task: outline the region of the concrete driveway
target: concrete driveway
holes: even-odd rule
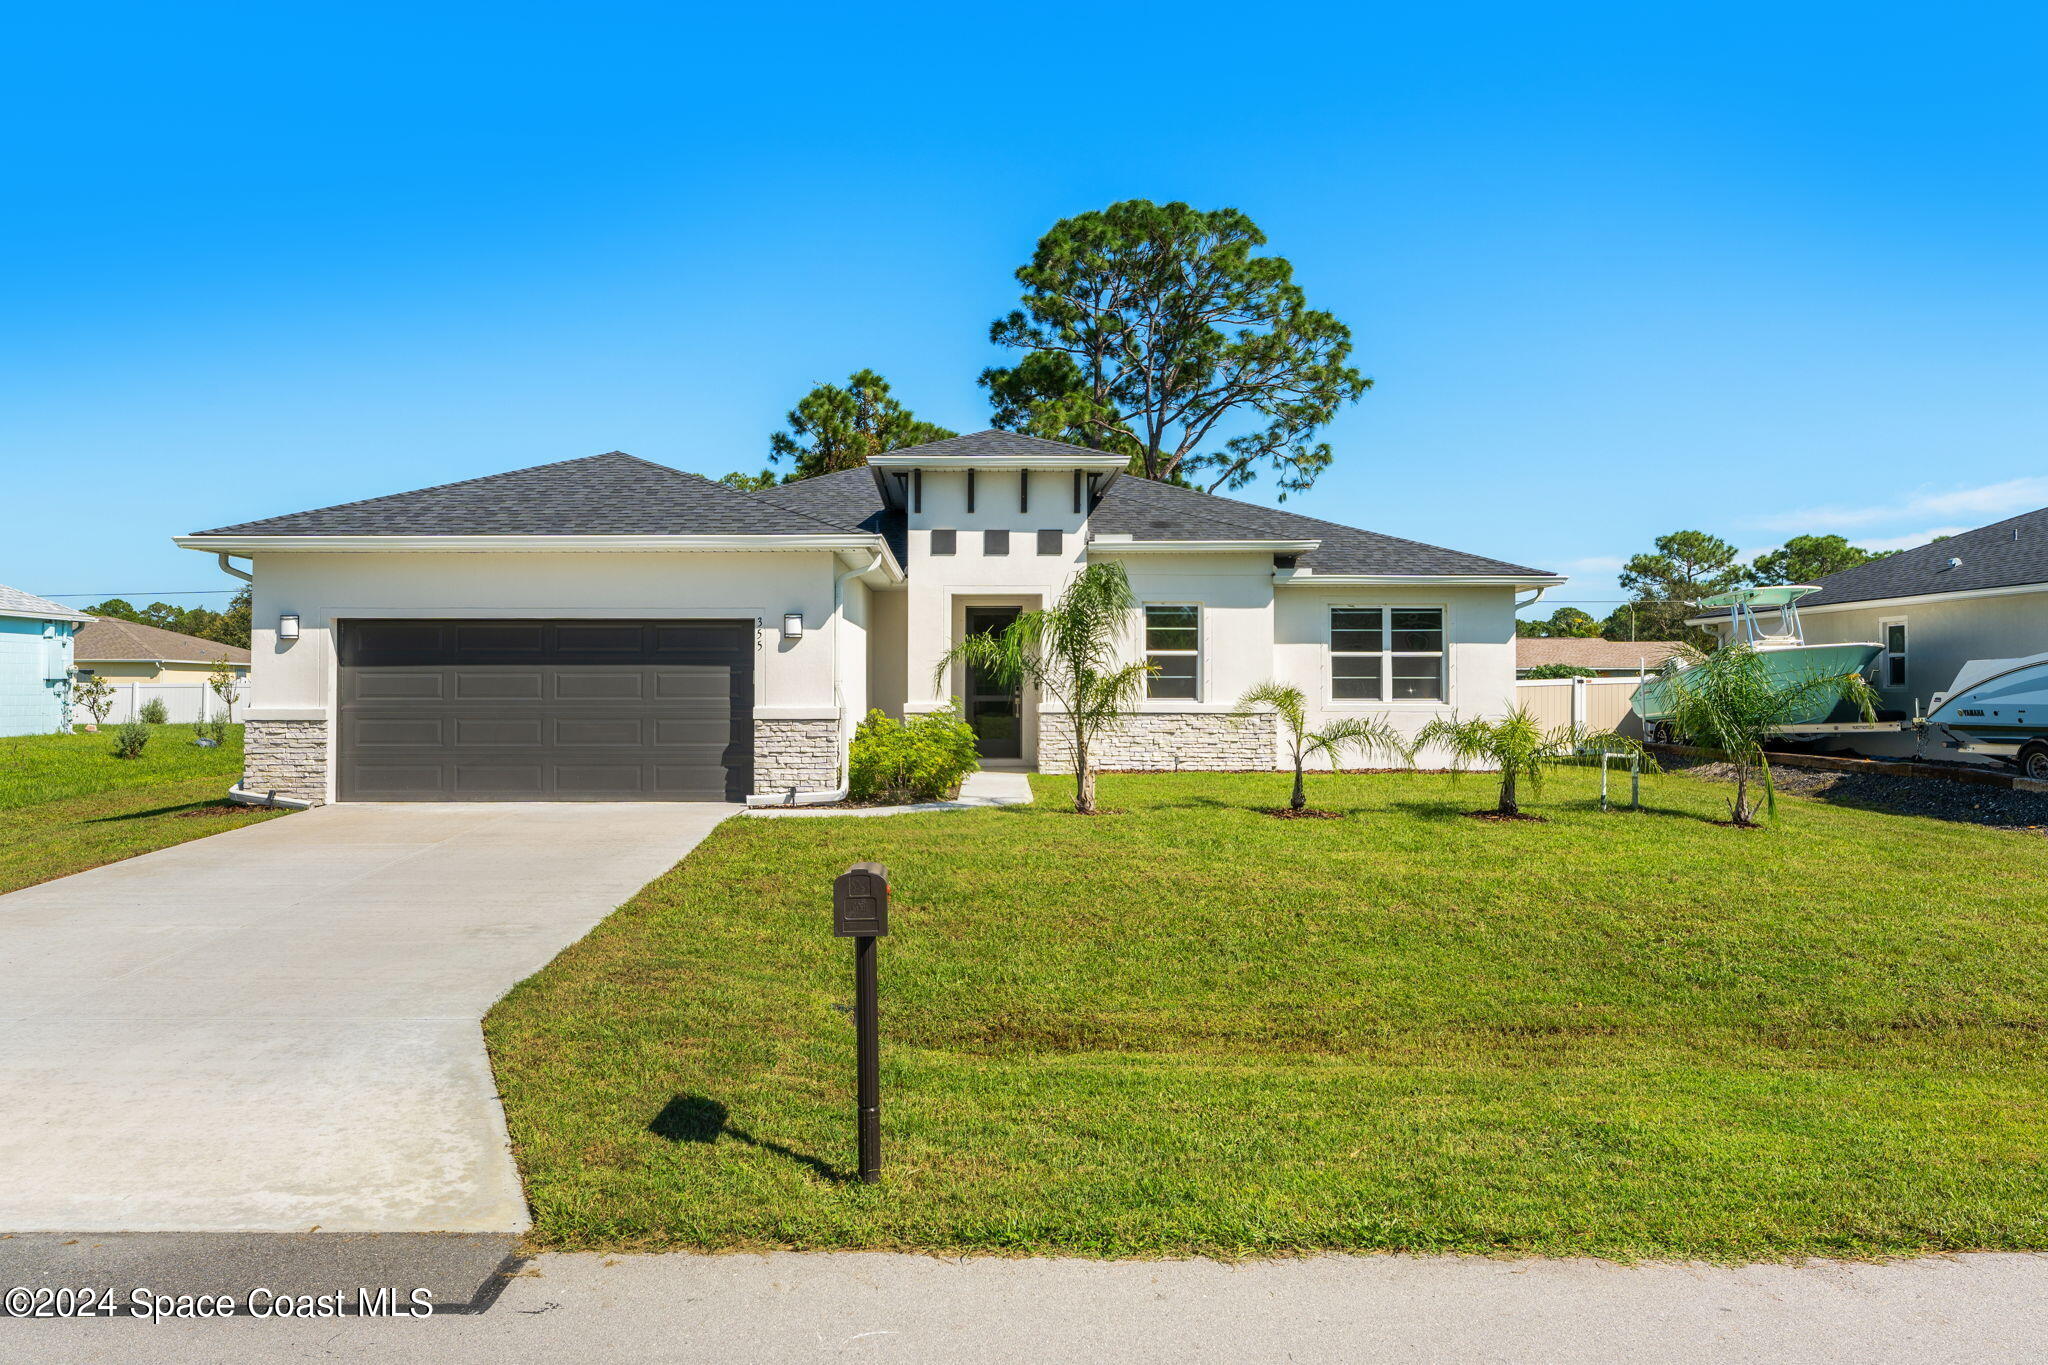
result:
[[[0,897],[0,1231],[524,1231],[528,1218],[478,1024],[490,1005],[689,851],[736,806],[695,804],[363,805],[325,807],[221,834]]]

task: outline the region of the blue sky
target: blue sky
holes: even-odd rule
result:
[[[2030,6],[1055,6],[711,9],[597,6],[54,7],[13,21],[0,69],[7,170],[0,187],[0,493],[19,509],[0,538],[0,581],[41,593],[158,595],[233,586],[172,533],[614,449],[711,474],[763,465],[768,435],[806,387],[872,366],[923,416],[966,431],[985,426],[986,325],[1016,299],[1010,273],[1057,217],[1135,196],[1241,207],[1263,226],[1315,301],[1350,323],[1376,390],[1329,429],[1339,461],[1299,510],[1576,574],[1553,598],[1606,611],[1617,561],[1668,529],[1699,526],[1755,552],[1805,530],[1892,546],[2048,503],[2048,126],[2037,68],[2048,26]]]

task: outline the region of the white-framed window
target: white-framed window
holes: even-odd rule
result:
[[[1448,699],[1444,609],[1440,607],[1404,607],[1344,605],[1330,607],[1330,696],[1334,702],[1443,702]]]
[[[1155,670],[1147,677],[1147,696],[1156,699],[1196,699],[1199,695],[1200,673],[1200,607],[1192,604],[1148,604],[1144,607],[1145,659]]]
[[[1907,622],[1905,618],[1892,618],[1879,621],[1882,650],[1879,656],[1878,686],[1888,689],[1899,689],[1907,686]]]

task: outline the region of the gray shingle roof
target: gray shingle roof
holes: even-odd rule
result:
[[[46,620],[84,621],[92,619],[87,614],[16,588],[0,585],[0,616]]]
[[[992,456],[1015,456],[1061,458],[1076,455],[1099,455],[1103,453],[1067,443],[1004,431],[990,429],[925,444],[888,451],[889,456],[915,455],[927,457]]]
[[[1113,482],[1090,518],[1097,533],[1127,534],[1138,540],[1226,539],[1321,540],[1321,548],[1302,557],[1301,563],[1321,574],[1543,576],[1543,571],[1195,491],[1127,475]],[[831,514],[887,536],[900,561],[906,558],[902,515],[886,511],[870,471],[864,468],[811,478],[752,495],[798,510]]]
[[[699,476],[614,452],[198,532],[202,535],[423,535],[820,534],[857,529],[844,519],[802,511],[738,491]]]
[[[1800,608],[2034,584],[2048,584],[2048,508],[2042,508],[1836,573],[1819,580],[1820,591],[1799,600]],[[1725,607],[1701,612],[1702,617],[1725,616]],[[1949,568],[1950,558],[1961,559],[1959,566]]]
[[[859,467],[769,488],[752,495],[807,516],[832,517],[866,532],[883,535],[899,565],[907,561],[907,529],[902,512],[885,508],[870,469]]]
[[[1801,600],[1801,607],[2048,582],[2048,508],[2043,508],[1843,571],[1821,580],[1822,591]],[[1963,561],[1952,570],[1947,564],[1952,557]]]
[[[1110,487],[1090,521],[1097,533],[1127,533],[1140,540],[1241,538],[1321,540],[1321,548],[1302,557],[1301,563],[1318,574],[1405,575],[1548,576],[1545,571],[1234,500],[1184,487],[1124,476]]]

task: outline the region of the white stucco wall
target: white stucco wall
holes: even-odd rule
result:
[[[904,612],[906,707],[913,712],[941,705],[965,685],[959,669],[942,689],[933,685],[934,668],[957,637],[957,624],[967,601],[1019,604],[1030,610],[1052,601],[1084,563],[1085,515],[1073,512],[1072,475],[1065,471],[1031,471],[1030,511],[1020,510],[1020,470],[984,471],[976,475],[975,511],[967,511],[967,473],[948,470],[923,473],[922,510],[909,511],[906,518],[909,545],[908,582]],[[991,557],[984,552],[982,531],[1002,528],[1012,533],[1009,554]],[[952,557],[930,554],[932,530],[955,529],[959,546]],[[1060,555],[1039,555],[1036,540],[1040,529],[1057,529],[1063,535]]]
[[[854,609],[839,632],[830,628],[834,576],[846,566],[830,551],[806,553],[319,553],[285,552],[254,555],[252,665],[246,715],[254,721],[326,721],[331,761],[337,668],[335,624],[340,620],[381,618],[750,619],[756,624],[755,721],[837,720],[833,673],[834,649],[846,652],[839,697],[855,717],[866,704],[865,593],[856,580],[846,586]],[[285,612],[300,615],[301,637],[289,643],[276,638],[277,617]],[[802,611],[805,629],[800,640],[782,639],[782,618],[787,611]]]
[[[1514,592],[1507,587],[1369,586],[1320,585],[1301,580],[1276,589],[1275,664],[1279,678],[1300,688],[1308,699],[1312,726],[1342,715],[1380,714],[1411,737],[1432,719],[1455,712],[1463,718],[1503,715],[1514,706]],[[1430,606],[1445,610],[1446,701],[1349,702],[1332,698],[1330,682],[1330,608],[1337,606]],[[1425,752],[1417,760],[1423,766],[1441,766],[1446,758],[1441,753]]]

